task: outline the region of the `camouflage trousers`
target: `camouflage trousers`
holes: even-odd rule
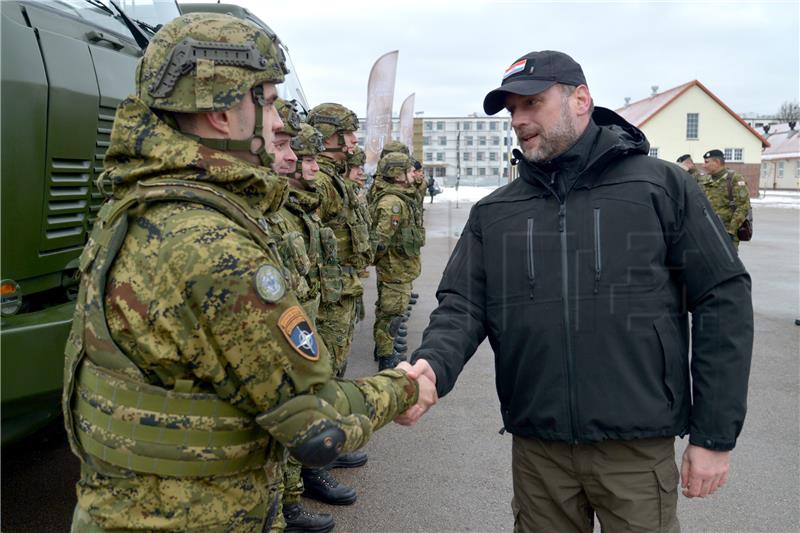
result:
[[[331,355],[333,375],[340,377],[344,374],[353,337],[357,311],[357,304],[362,295],[342,295],[339,301],[335,303],[324,303],[320,305],[317,323],[317,330]]]
[[[379,280],[377,284],[378,292],[375,313],[376,318],[373,330],[376,352],[379,357],[389,357],[393,352],[394,340],[397,324],[404,313],[409,303],[411,291],[411,283],[391,283]]]
[[[283,484],[283,504],[289,504],[298,503],[304,490],[304,487],[301,475],[301,471],[302,465],[291,456],[287,460],[284,471]]]

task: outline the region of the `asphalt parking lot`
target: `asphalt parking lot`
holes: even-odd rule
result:
[[[454,390],[413,428],[392,425],[378,432],[366,448],[371,458],[364,468],[334,471],[340,480],[357,488],[360,497],[352,507],[334,508],[306,500],[307,506],[335,514],[338,531],[369,532],[471,532],[512,531],[510,452],[511,436],[497,433],[502,425],[494,385],[493,354],[485,342],[462,374]],[[800,209],[758,203],[755,208],[755,239],[740,246],[741,257],[752,274],[756,331],[747,420],[733,458],[729,484],[708,500],[689,500],[680,495],[679,512],[683,532],[755,532],[784,533],[800,531],[800,421],[797,414],[800,403],[800,329],[793,320],[800,317]],[[2,531],[9,532],[67,531],[75,497],[74,485],[79,465],[58,433],[51,433],[49,440],[34,439],[2,451]],[[427,244],[423,252],[423,274],[414,287],[421,295],[409,322],[409,349],[416,347],[435,303],[435,290],[443,269],[468,214],[470,205],[441,202],[426,206]],[[375,298],[374,273],[366,282],[367,319],[357,327],[347,375],[353,377],[376,372],[372,356],[372,304]],[[686,442],[678,441],[675,450],[680,454]]]

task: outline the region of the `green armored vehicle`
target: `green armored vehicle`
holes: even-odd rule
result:
[[[0,151],[2,157],[0,213],[0,389],[2,396],[2,444],[13,443],[59,417],[65,342],[70,328],[77,288],[76,271],[77,261],[104,196],[94,181],[100,176],[117,105],[134,90],[135,65],[156,29],[181,13],[174,0],[4,0],[0,2],[2,67]],[[299,82],[292,72],[281,89],[282,95],[307,107]],[[237,6],[222,6],[230,13],[263,26],[262,22]]]

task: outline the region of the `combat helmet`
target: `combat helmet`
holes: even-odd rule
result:
[[[266,142],[263,135],[262,110],[266,104],[263,93],[262,83],[282,83],[287,72],[284,54],[278,45],[277,37],[252,24],[229,15],[210,13],[194,13],[181,16],[164,25],[154,36],[137,66],[136,79],[136,95],[150,108],[169,112],[188,113],[223,111],[236,107],[250,91],[256,106],[256,123],[253,134],[248,140],[209,139],[192,136],[200,143],[219,150],[240,150],[251,151],[251,140],[260,138],[261,144],[255,153],[265,166],[269,166],[272,158],[266,151]]]
[[[366,160],[366,155],[363,149],[358,146],[356,146],[351,154],[349,154],[346,160],[348,169],[357,167],[365,165]]]
[[[390,153],[402,153],[410,156],[410,152],[408,146],[401,142],[396,140],[394,140],[385,144],[380,154],[381,158]]]
[[[342,152],[346,150],[343,133],[347,131],[354,132],[358,130],[359,126],[357,115],[351,110],[339,104],[333,103],[324,103],[316,106],[309,111],[307,119],[308,123],[313,126],[322,133],[325,140],[338,132],[338,146],[334,148],[326,147],[326,152]]]
[[[392,182],[398,177],[404,175],[407,170],[413,168],[413,164],[411,158],[405,154],[397,152],[386,154],[380,160],[377,167],[377,174],[387,181]]]
[[[275,101],[276,109],[283,122],[283,127],[279,132],[295,137],[300,133],[301,119],[297,111],[295,100],[290,101],[280,98]]]
[[[321,133],[312,126],[306,123],[301,123],[297,135],[291,139],[291,147],[297,157],[295,173],[298,177],[302,175],[302,166],[303,158],[309,156],[313,157],[325,151],[324,141]]]

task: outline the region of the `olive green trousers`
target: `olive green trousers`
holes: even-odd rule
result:
[[[652,532],[679,533],[680,529],[676,514],[679,476],[675,461],[674,437],[624,441],[609,441],[575,445],[514,436],[512,447],[513,498],[512,504],[515,520],[514,532],[592,532],[595,514],[605,532]]]

